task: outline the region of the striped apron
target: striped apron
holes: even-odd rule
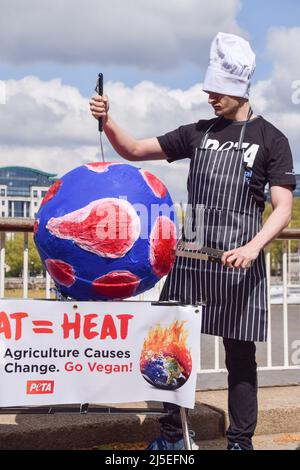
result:
[[[188,305],[203,301],[202,333],[246,341],[266,341],[267,333],[267,285],[264,253],[262,249],[259,255],[250,268],[244,269],[232,268],[208,261],[177,257],[161,292],[160,300],[178,301]],[[251,240],[262,227],[262,210],[257,204],[249,188],[245,172],[247,168],[242,147],[246,124],[251,115],[250,113],[247,120],[242,126],[238,146],[230,149],[221,151],[205,148],[209,132],[218,121],[215,121],[203,135],[200,146],[191,160],[188,181],[188,201],[194,209],[199,204],[204,206],[204,246],[226,251],[242,246]]]

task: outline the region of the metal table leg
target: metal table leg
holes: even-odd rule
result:
[[[183,435],[185,447],[186,450],[191,450],[191,442],[188,428],[187,419],[186,410],[184,407],[180,407],[180,411],[182,426]]]

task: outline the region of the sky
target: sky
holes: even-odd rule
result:
[[[251,103],[256,114],[261,114],[287,135],[292,149],[296,171],[300,174],[300,65],[298,49],[300,42],[300,2],[296,0],[225,0],[112,0],[108,2],[103,0],[2,0],[0,22],[0,166],[11,165],[29,166],[62,175],[83,163],[100,159],[99,137],[96,122],[89,113],[88,101],[93,92],[98,72],[104,73],[104,89],[110,100],[111,115],[121,127],[136,138],[145,138],[160,135],[181,125],[207,118],[212,118],[213,114],[201,85],[208,62],[210,43],[218,31],[237,34],[249,40],[256,54],[256,69],[251,86]],[[175,201],[185,201],[188,160],[182,160],[171,165],[166,162],[151,162],[138,165],[162,178]],[[105,137],[104,148],[106,160],[120,160]]]

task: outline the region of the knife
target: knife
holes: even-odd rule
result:
[[[221,263],[221,259],[224,251],[206,247],[201,247],[197,244],[193,242],[186,242],[182,240],[178,242],[176,250],[176,255],[182,257],[193,259],[204,260],[208,261]]]

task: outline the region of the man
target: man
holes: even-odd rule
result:
[[[93,97],[90,103],[91,111],[94,117],[103,119],[105,132],[114,149],[125,159],[136,162],[140,161],[166,159],[170,162],[190,157],[190,170],[188,180],[188,201],[194,208],[199,204],[204,206],[204,245],[224,251],[221,264],[200,260],[176,259],[174,266],[168,276],[161,295],[162,300],[175,300],[193,304],[204,299],[206,304],[203,309],[202,332],[223,337],[228,373],[228,401],[230,425],[227,431],[228,449],[239,450],[253,449],[252,440],[257,420],[257,376],[255,354],[255,341],[265,341],[267,337],[267,283],[263,249],[290,223],[292,206],[292,191],[295,187],[292,157],[287,138],[263,117],[254,115],[249,104],[250,81],[255,68],[255,56],[248,42],[235,35],[218,33],[212,42],[209,65],[203,86],[217,118],[182,126],[160,137],[142,140],[136,140],[125,132],[108,115],[109,105],[107,97]],[[183,449],[183,443],[178,406],[165,404],[167,415],[160,419],[162,435],[150,445],[149,449]],[[261,218],[264,207],[264,186],[269,183],[273,212],[262,227]]]

